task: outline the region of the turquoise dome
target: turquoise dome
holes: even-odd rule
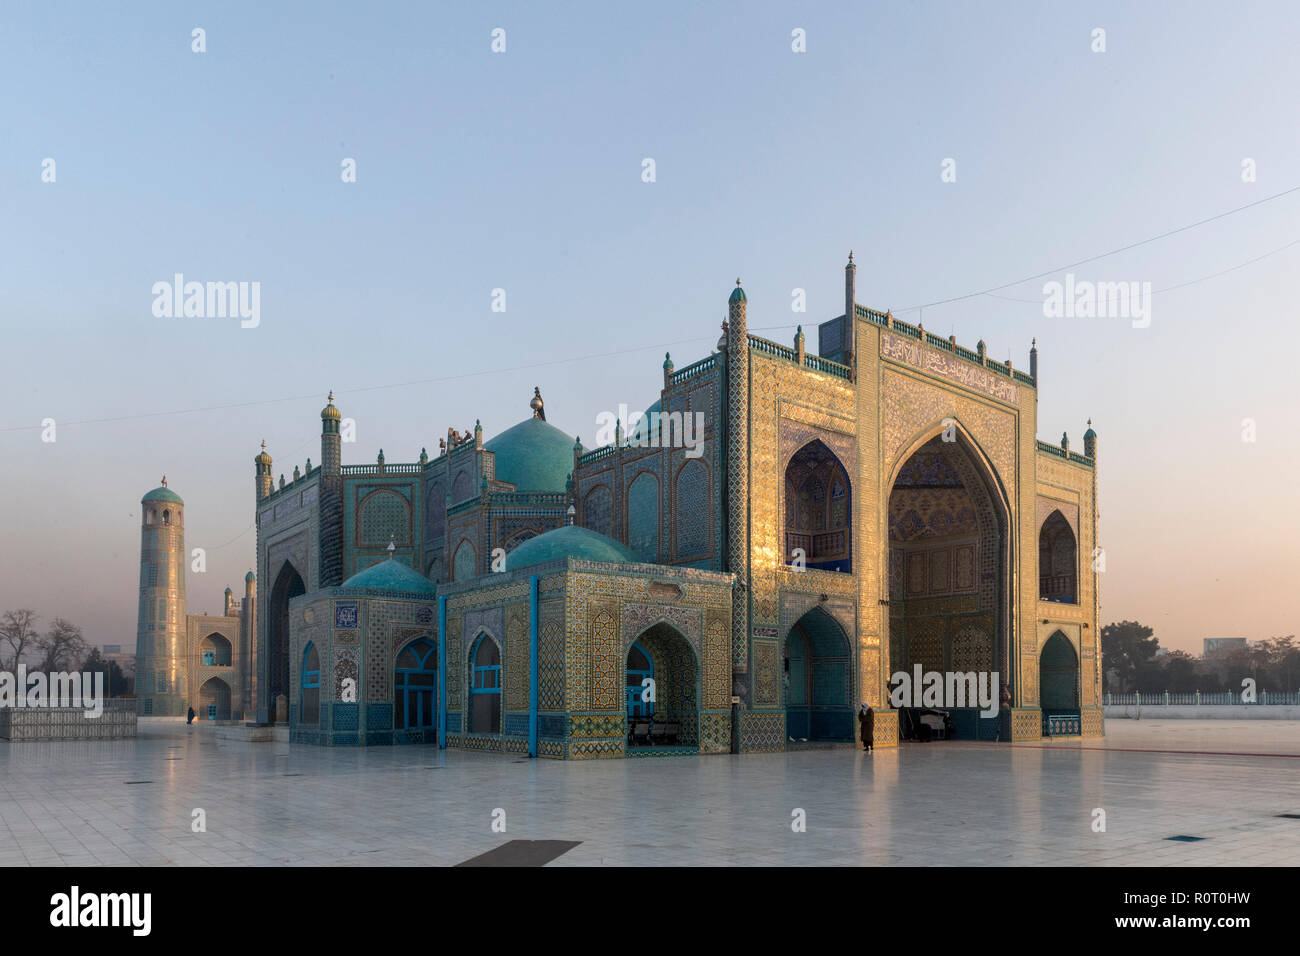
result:
[[[403,592],[413,595],[433,597],[435,590],[433,583],[404,563],[391,558],[380,562],[355,574],[343,582],[342,586],[346,588],[367,588]]]
[[[256,580],[255,574],[250,570],[245,577],[245,582],[252,582]]]
[[[179,504],[183,504],[183,499],[165,486],[161,486],[149,492],[142,497],[142,502],[159,501]]]
[[[640,562],[636,554],[620,542],[594,531],[573,525],[549,531],[528,540],[507,555],[507,569],[514,570],[567,557],[594,562],[626,564]]]
[[[740,285],[740,281],[738,278],[736,287],[729,296],[729,302],[740,301],[746,301],[747,299],[746,295],[743,289]]]
[[[564,492],[569,474],[573,471],[574,438],[539,418],[533,417],[519,423],[484,444],[484,448],[495,454],[495,476],[497,480],[513,483],[518,491],[553,492]]]

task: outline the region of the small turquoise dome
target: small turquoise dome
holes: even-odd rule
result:
[[[729,302],[742,301],[746,301],[747,299],[746,295],[740,284],[740,280],[737,278],[737,285],[729,297]]]
[[[349,588],[368,588],[403,592],[413,595],[432,597],[435,591],[434,583],[404,563],[391,558],[380,562],[355,574],[343,582],[342,587]]]
[[[159,501],[179,504],[183,504],[183,499],[164,485],[154,489],[143,496],[142,502]]]
[[[552,530],[528,540],[507,555],[507,570],[514,570],[567,557],[594,562],[626,564],[640,562],[636,554],[620,542],[594,531],[573,525]]]
[[[1095,432],[1090,426],[1084,434],[1084,439],[1086,440],[1095,439],[1097,436]]]
[[[523,421],[485,443],[483,447],[495,454],[495,476],[497,480],[513,483],[518,491],[565,492],[568,475],[573,471],[573,459],[575,439],[537,416]]]
[[[245,577],[245,582],[252,582],[256,580],[255,574],[250,570]]]

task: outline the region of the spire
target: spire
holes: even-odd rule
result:
[[[540,388],[535,386],[534,395],[529,404],[533,412],[533,417],[545,421],[546,419],[543,399],[540,395]]]
[[[390,542],[386,549],[388,553],[388,559],[391,560],[393,559],[396,548],[394,538],[390,536]]]
[[[161,479],[161,486],[165,488],[166,486],[167,488],[167,482],[166,477],[164,474]]]

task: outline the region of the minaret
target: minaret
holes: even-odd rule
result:
[[[255,458],[255,485],[258,502],[269,496],[273,492],[272,459],[266,451],[266,443],[264,439],[261,444],[261,451]]]
[[[250,569],[245,578],[245,589],[240,615],[242,709],[244,714],[251,716],[255,714],[255,702],[253,698],[253,686],[257,672],[256,651],[257,620],[256,613],[256,576]]]
[[[188,682],[188,656],[186,652],[186,607],[183,499],[168,488],[164,475],[161,485],[142,497],[140,587],[136,654],[136,689],[138,714],[160,716],[183,716],[190,705]]]
[[[749,364],[747,326],[747,298],[739,279],[728,300],[728,315],[726,371],[728,414],[726,460],[727,490],[727,570],[736,575],[732,614],[733,694],[741,698],[743,705],[749,705],[748,659],[749,655],[749,425]]]
[[[333,403],[333,392],[329,391],[327,405],[321,411],[321,450],[319,506],[320,534],[320,586],[336,586],[342,583],[343,573],[343,503],[341,469],[341,412]]]
[[[856,337],[855,293],[856,275],[856,266],[853,261],[853,253],[850,251],[845,269],[845,323],[843,331],[844,352],[843,363],[851,369],[855,368],[854,360]]]

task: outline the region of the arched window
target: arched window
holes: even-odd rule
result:
[[[802,559],[803,567],[844,572],[852,571],[851,500],[848,474],[836,455],[821,440],[813,440],[798,451],[791,459],[786,469],[784,487],[785,564],[795,564]]]
[[[200,643],[201,661],[202,666],[231,666],[233,654],[232,646],[229,640],[219,633],[213,632],[205,637]]]
[[[165,509],[162,514],[162,520],[164,525],[170,525],[170,510]]]
[[[647,679],[653,680],[654,672],[653,661],[639,643],[633,643],[628,653],[626,682],[627,690],[627,713],[630,718],[654,716],[654,700],[645,700],[647,685],[643,683]]]
[[[319,724],[319,701],[321,676],[319,654],[313,643],[309,642],[304,652],[302,668],[299,724]]]
[[[1040,534],[1039,550],[1040,574],[1040,600],[1077,604],[1077,544],[1073,530],[1060,510],[1054,510],[1044,522]]]
[[[478,575],[477,556],[476,550],[471,542],[465,540],[457,547],[453,559],[453,580],[458,583],[471,579]]]
[[[150,508],[145,510],[145,525],[152,525],[154,520],[154,510]]]
[[[403,648],[397,657],[394,669],[394,730],[434,729],[436,724],[437,664],[435,644],[427,638],[420,638]]]
[[[481,634],[474,645],[470,658],[470,712],[469,733],[499,733],[501,720],[500,654],[497,643],[486,634]]]

